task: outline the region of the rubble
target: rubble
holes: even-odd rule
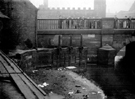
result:
[[[75,73],[70,70],[65,69],[57,70],[49,70],[41,69],[43,70],[38,70],[36,73],[32,74],[31,78],[38,84],[38,86],[42,88],[48,95],[49,97],[53,92],[56,96],[56,94],[61,96],[61,98],[58,98],[59,99],[105,99],[105,97],[106,97],[104,93],[99,86],[96,85],[92,82],[88,80],[84,77],[80,76],[79,75]],[[57,99],[57,98],[47,98],[50,99]]]

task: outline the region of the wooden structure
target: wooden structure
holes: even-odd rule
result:
[[[15,63],[5,55],[1,52],[0,53],[0,77],[5,79],[10,78],[11,82],[13,82],[15,87],[18,87],[16,88],[20,90],[17,92],[21,94],[21,97],[19,98],[24,99],[47,99],[45,98],[46,94],[46,93],[39,88],[37,86],[22,70],[15,64],[17,63]],[[1,78],[0,82],[2,80]]]

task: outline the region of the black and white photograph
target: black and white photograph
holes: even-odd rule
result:
[[[0,99],[135,99],[135,0],[0,0]]]

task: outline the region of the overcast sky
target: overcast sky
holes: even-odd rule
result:
[[[61,7],[59,8],[64,7],[68,8],[66,7],[72,7],[70,8],[75,7],[75,8],[82,7],[80,8],[87,7],[85,8],[91,7],[93,9],[94,4],[94,0],[48,0],[49,2],[49,7]],[[118,12],[122,10],[124,11],[128,11],[132,4],[135,0],[106,0],[107,4],[106,2],[107,6],[107,12],[111,12],[113,13]],[[42,4],[43,4],[43,0],[29,0],[37,7]]]

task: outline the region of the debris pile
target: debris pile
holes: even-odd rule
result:
[[[39,70],[31,75],[32,78],[38,85],[40,87],[49,95],[51,94],[49,93],[55,93],[59,95],[63,96],[63,99],[105,99],[106,96],[105,95],[103,91],[96,85],[92,82],[81,76],[80,76],[77,74],[69,70],[49,70],[41,69],[43,70]]]

